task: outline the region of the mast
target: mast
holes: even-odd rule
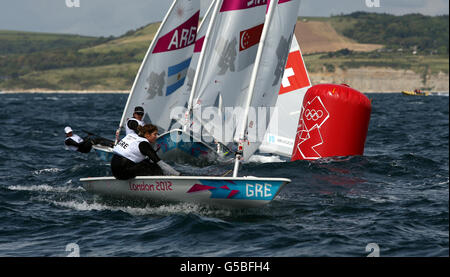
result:
[[[240,160],[243,154],[244,141],[246,140],[247,123],[249,112],[250,107],[254,92],[256,79],[258,74],[259,67],[266,38],[270,25],[276,5],[278,4],[278,0],[272,0],[270,2],[268,11],[262,33],[252,73],[244,111],[243,123],[241,129],[238,134],[239,134],[238,150],[236,153],[234,168],[233,173],[233,177],[237,177],[239,166]]]
[[[125,106],[119,125],[118,129],[116,131],[116,137],[115,144],[117,144],[121,129],[122,129],[126,117],[126,113],[130,102],[135,91],[135,87],[142,73],[142,70],[149,56],[152,52],[154,48],[157,39],[163,27],[169,16],[172,12],[178,0],[174,0],[164,18],[147,51],[142,63],[141,64],[135,79]]]
[[[189,99],[188,104],[187,110],[185,114],[185,119],[186,121],[183,127],[183,130],[185,133],[188,127],[192,112],[195,91],[197,90],[198,81],[200,74],[200,69],[202,69],[203,59],[204,59],[206,46],[208,42],[212,28],[216,19],[217,15],[223,1],[224,0],[216,0],[216,5],[213,12],[212,18],[207,30],[203,44],[203,47],[200,54],[199,59],[192,86]],[[207,12],[207,14],[209,13],[211,8],[212,8],[213,4],[211,4]]]

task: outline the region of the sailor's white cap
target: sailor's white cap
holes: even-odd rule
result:
[[[71,128],[71,127],[68,126],[64,128],[65,133],[67,134],[73,131]]]

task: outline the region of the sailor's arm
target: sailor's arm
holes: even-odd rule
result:
[[[127,125],[128,128],[136,132],[137,133],[138,133],[137,129],[139,125],[137,121],[135,120],[128,120]]]
[[[164,174],[164,175],[175,176],[179,176],[181,172],[179,172],[166,163],[164,161],[160,160],[155,151],[148,142],[142,142],[139,144],[139,148],[141,152],[141,153],[147,156],[161,168]]]
[[[150,158],[154,163],[158,163],[160,160],[156,153],[150,144],[150,143],[144,141],[144,142],[139,143],[139,149],[142,154]]]
[[[65,145],[68,146],[73,146],[78,147],[81,145],[73,140],[74,139],[69,138],[65,140]]]

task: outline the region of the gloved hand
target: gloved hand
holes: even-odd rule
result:
[[[162,170],[164,174],[164,175],[171,176],[179,176],[180,174],[180,172],[179,172],[174,169],[169,165],[163,161],[161,159],[157,164]]]

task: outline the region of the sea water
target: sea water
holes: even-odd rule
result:
[[[270,257],[341,256],[364,257],[371,254],[369,250],[374,244],[379,256],[449,256],[449,250],[449,99],[447,93],[425,97],[381,94],[366,94],[372,101],[372,111],[364,155],[334,159],[289,162],[279,157],[255,156],[250,163],[244,164],[239,174],[263,177],[285,177],[293,180],[281,192],[273,202],[263,208],[230,210],[186,203],[151,203],[106,199],[86,192],[79,181],[82,177],[111,175],[109,166],[97,158],[94,152],[83,154],[64,150],[64,127],[70,125],[81,136],[84,130],[112,139],[117,127],[127,98],[126,94],[0,94],[0,207],[0,256],[67,256],[75,253],[81,256],[145,256]],[[232,165],[211,165],[203,168],[182,164],[172,164],[184,174],[220,176],[232,169]]]

